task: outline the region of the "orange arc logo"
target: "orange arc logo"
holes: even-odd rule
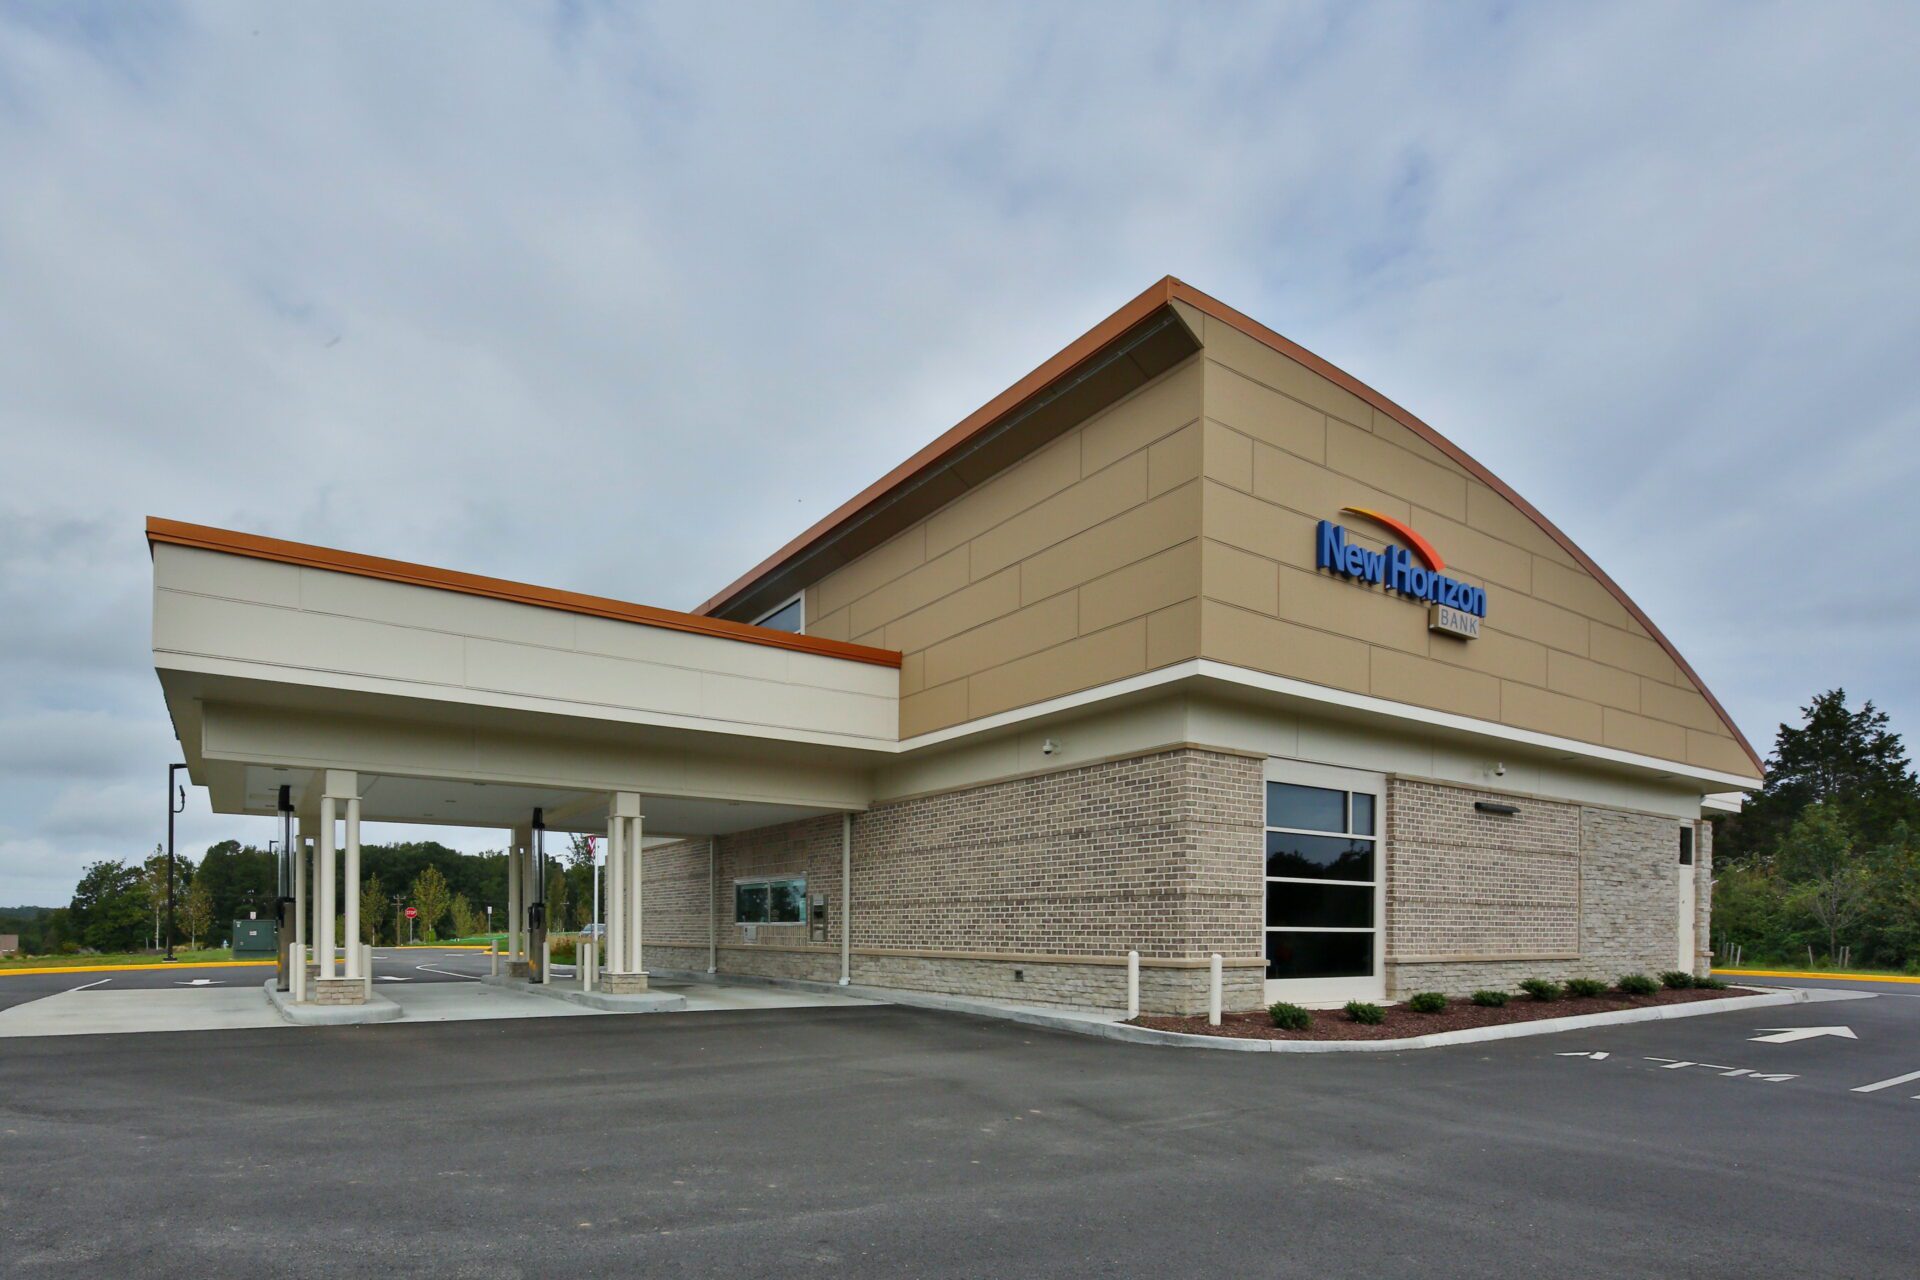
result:
[[[1405,523],[1395,518],[1370,509],[1349,506],[1342,509],[1346,512],[1367,518],[1390,530],[1411,547],[1427,564],[1434,572],[1444,572],[1445,562],[1432,544]]]

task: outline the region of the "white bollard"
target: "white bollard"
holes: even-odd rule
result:
[[[1127,1015],[1130,1020],[1138,1017],[1140,1013],[1140,958],[1137,950],[1130,950],[1127,957]]]
[[[364,995],[367,1000],[371,999],[373,987],[373,948],[371,944],[362,944],[362,966]]]
[[[1210,1026],[1220,1026],[1222,1019],[1222,957],[1218,952],[1210,956],[1209,969],[1209,996],[1208,1019]]]
[[[499,976],[500,947],[500,941],[497,937],[490,940],[490,975],[495,977]]]
[[[543,946],[540,985],[551,985],[552,950],[552,942],[551,937],[543,938]]]

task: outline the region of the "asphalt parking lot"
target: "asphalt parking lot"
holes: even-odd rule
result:
[[[1220,1053],[1123,1045],[973,1018],[886,1007],[29,1039],[0,1042],[0,1272],[9,1276],[274,1274],[1023,1276],[1158,1275],[1474,1276],[1913,1276],[1920,1236],[1920,1074],[1920,991],[1410,1053],[1313,1056]],[[1853,1032],[1792,1039],[1777,1031],[1831,1026]]]

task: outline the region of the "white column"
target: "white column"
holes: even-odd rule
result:
[[[305,820],[301,819],[296,833],[293,855],[294,859],[295,931],[294,941],[299,959],[298,963],[303,968],[305,963],[304,950],[309,932],[307,913],[309,898],[307,879],[309,862],[306,849],[307,825]]]
[[[717,934],[719,905],[716,900],[717,865],[717,837],[710,837],[708,842],[709,858],[708,914],[709,920],[709,951],[707,972],[714,975],[717,971]]]
[[[360,819],[361,801],[356,792],[345,800],[344,904],[345,912],[346,977],[362,979],[367,977],[365,954],[360,928],[361,864]]]
[[[507,955],[510,964],[521,956],[522,927],[521,876],[519,865],[519,856],[515,833],[510,832],[506,855],[507,901]]]
[[[851,874],[850,870],[851,848],[852,816],[851,812],[843,812],[841,859],[841,900],[839,913],[840,945],[840,971],[839,984],[844,986],[850,984],[851,892]],[[803,903],[803,911],[810,911],[810,904]]]
[[[607,832],[606,867],[607,882],[604,909],[607,926],[607,959],[609,971],[618,974],[626,973],[623,947],[625,934],[624,893],[625,881],[622,836],[625,820],[615,812],[610,801]]]
[[[644,973],[643,954],[643,871],[642,848],[643,827],[641,816],[637,813],[631,817],[629,830],[625,833],[623,842],[630,845],[628,850],[630,881],[629,888],[630,910],[630,936],[629,940],[630,972],[636,974]]]
[[[318,868],[316,887],[318,903],[315,946],[319,977],[325,979],[335,977],[335,843],[336,801],[332,795],[324,795],[320,802],[320,830],[317,850]]]

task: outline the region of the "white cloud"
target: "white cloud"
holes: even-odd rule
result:
[[[0,887],[61,882],[98,851],[149,848],[163,821],[153,780],[173,753],[146,656],[144,514],[172,515],[681,607],[696,603],[1163,273],[1178,273],[1350,369],[1449,433],[1559,521],[1660,620],[1761,745],[1814,689],[1842,682],[1913,724],[1920,699],[1896,638],[1920,609],[1920,581],[1894,554],[1916,538],[1916,295],[1914,9],[1902,6],[1064,8],[462,5],[11,9],[0,20],[0,544],[0,760],[56,762],[72,790],[8,764]],[[208,818],[196,833],[270,835],[267,822]]]

